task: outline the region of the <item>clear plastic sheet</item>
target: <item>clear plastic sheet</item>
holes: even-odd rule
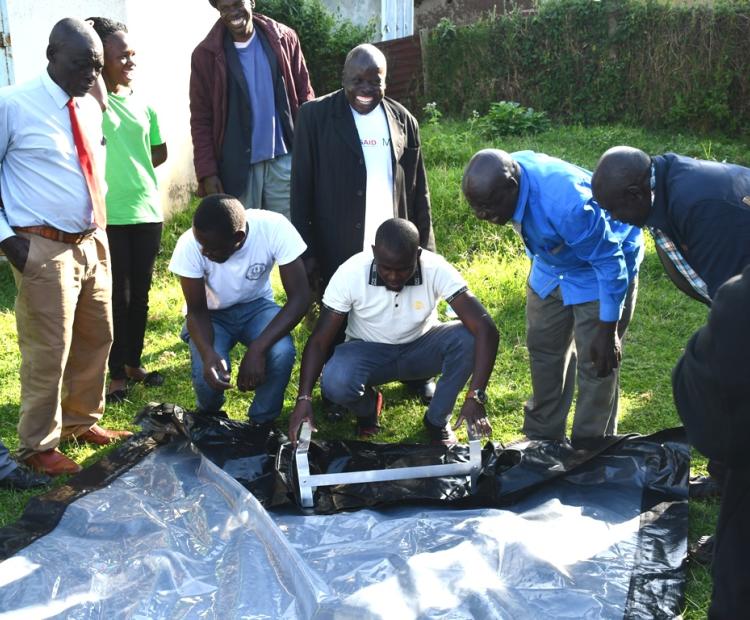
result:
[[[687,536],[686,469],[688,455],[683,444],[642,439],[629,440],[534,489],[509,507],[458,510],[453,506],[402,506],[307,517],[292,508],[267,514],[258,501],[225,472],[180,441],[158,448],[109,484],[70,503],[56,529],[0,564],[0,618],[497,618],[638,618],[673,617],[679,614]],[[541,463],[541,450],[531,460]]]
[[[309,570],[255,498],[216,466],[178,441],[156,451],[103,489],[86,495],[69,505],[56,529],[0,564],[0,618],[10,618],[232,618],[312,618],[327,589],[324,582]]]

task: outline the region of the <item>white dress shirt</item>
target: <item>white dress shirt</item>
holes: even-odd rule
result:
[[[77,233],[92,228],[93,214],[91,198],[81,168],[73,137],[67,103],[70,97],[45,71],[40,77],[29,82],[0,89],[0,193],[5,209],[0,211],[0,241],[14,235],[11,227],[47,225],[66,232]],[[75,99],[78,120],[89,141],[94,157],[95,169],[100,172],[102,191],[106,192],[103,176],[105,165],[105,148],[102,130],[102,112],[97,102],[89,95]]]

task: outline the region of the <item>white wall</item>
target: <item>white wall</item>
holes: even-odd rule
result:
[[[150,101],[157,111],[169,151],[169,160],[159,168],[163,201],[164,205],[170,209],[180,208],[188,202],[195,187],[195,182],[189,121],[189,92],[190,60],[193,49],[205,36],[218,18],[218,12],[210,6],[208,0],[127,0],[128,16],[126,23],[137,44],[138,79],[134,84],[141,94],[148,93]]]
[[[374,39],[376,41],[380,40],[381,36],[381,25],[382,12],[381,7],[383,0],[322,0],[323,4],[333,13],[357,25],[366,26],[375,21],[376,31]]]
[[[190,136],[188,88],[191,52],[217,19],[218,14],[206,0],[7,0],[8,24],[11,36],[15,82],[27,81],[42,72],[46,66],[45,52],[49,33],[55,23],[65,17],[104,16],[126,23],[135,43],[138,76],[132,87],[145,95],[157,111],[169,151],[169,160],[157,169],[165,209],[171,210],[185,206],[195,185],[192,161],[192,145]]]

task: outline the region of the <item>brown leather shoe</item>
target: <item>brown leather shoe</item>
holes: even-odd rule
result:
[[[81,467],[75,462],[57,450],[52,448],[51,450],[35,453],[23,460],[25,464],[36,471],[52,476],[56,476],[64,474],[74,474],[81,471]]]
[[[110,444],[125,438],[132,436],[133,433],[126,431],[106,429],[95,424],[82,434],[77,436],[77,440],[101,446]]]

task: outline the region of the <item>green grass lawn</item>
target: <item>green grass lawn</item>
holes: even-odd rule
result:
[[[563,127],[530,137],[513,137],[491,145],[473,132],[470,123],[450,122],[423,127],[424,154],[428,169],[438,250],[463,271],[475,295],[486,305],[501,332],[501,345],[488,391],[494,440],[506,442],[520,436],[523,403],[531,391],[525,342],[524,285],[529,262],[510,227],[500,228],[475,220],[459,191],[463,166],[477,149],[492,145],[509,151],[528,149],[544,152],[592,169],[603,150],[617,144],[631,144],[654,154],[670,150],[697,157],[750,163],[750,150],[739,141],[715,140],[699,136],[663,134],[621,127]],[[680,424],[671,397],[670,372],[690,334],[705,321],[707,309],[678,292],[663,273],[650,241],[642,270],[638,303],[624,348],[619,432],[645,434]],[[131,419],[148,401],[173,402],[188,408],[193,406],[188,348],[179,338],[183,302],[177,279],[167,272],[167,264],[178,235],[190,226],[191,207],[168,220],[151,295],[151,306],[144,361],[146,368],[160,370],[168,380],[160,388],[133,387],[127,402],[108,408],[103,423],[111,428],[132,428]],[[19,397],[18,371],[19,363],[13,308],[15,290],[9,266],[1,264],[0,273],[0,435],[10,449],[17,447],[16,426]],[[398,384],[384,386],[386,403],[384,441],[425,441],[421,424],[423,407]],[[706,568],[689,568],[685,618],[705,618],[710,592],[710,576]],[[690,541],[713,530],[718,511],[717,502],[690,505]],[[0,526],[16,520],[32,493],[0,492]],[[63,451],[85,466],[112,448],[95,449],[87,445],[67,444]],[[330,424],[320,416],[319,437],[354,438],[352,420]],[[235,418],[242,419],[253,396],[233,391],[228,393],[227,411]],[[289,384],[281,425],[285,425],[296,395],[297,367]],[[302,324],[293,333],[299,353],[310,330]],[[692,469],[704,472],[705,460],[696,454]],[[284,299],[276,273],[274,282],[280,303]]]

